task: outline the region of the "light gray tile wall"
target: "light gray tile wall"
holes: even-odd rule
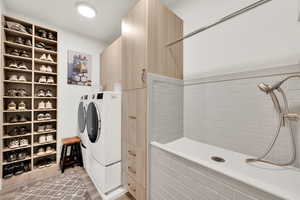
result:
[[[151,152],[150,175],[150,200],[279,200],[281,199],[270,194],[249,186],[236,180],[230,178],[214,171],[164,151],[156,147],[153,146],[150,148]]]
[[[288,66],[277,68],[220,76],[187,81],[185,86],[184,95],[184,135],[189,138],[202,142],[214,145],[242,153],[258,156],[263,154],[275,133],[278,119],[276,117],[271,99],[257,88],[257,84],[263,82],[271,84],[286,77],[285,73],[293,73],[300,72],[300,66]],[[284,161],[289,160],[291,143],[287,128],[283,128],[278,141],[274,149],[271,154],[270,159],[278,161]],[[286,92],[290,106],[291,112],[300,112],[300,79],[294,79],[285,84],[283,87]],[[297,148],[300,149],[300,141],[299,130],[300,122],[296,122],[292,124],[296,132],[296,138]],[[295,163],[299,168],[300,151],[298,150],[297,162]]]
[[[148,118],[148,131],[150,139],[149,142],[154,140],[161,143],[165,143],[183,137],[183,81],[153,74],[148,74],[148,109],[149,113]]]

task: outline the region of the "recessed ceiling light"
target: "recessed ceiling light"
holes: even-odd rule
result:
[[[94,8],[90,5],[86,3],[80,2],[82,3],[79,3],[75,6],[77,6],[77,11],[78,9],[79,14],[87,18],[93,18],[95,17],[97,13],[95,8]]]

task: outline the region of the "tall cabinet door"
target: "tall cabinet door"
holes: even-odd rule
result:
[[[147,152],[146,127],[147,105],[147,89],[137,89],[135,90],[125,91],[123,109],[126,110],[124,122],[127,124],[122,127],[126,129],[127,147],[127,165],[128,185],[128,189],[131,194],[135,195],[136,199],[141,200],[145,199],[146,193],[146,168]]]
[[[129,11],[128,15],[123,19],[122,24],[122,33],[123,55],[123,74],[122,78],[123,84],[123,88],[126,90],[130,89],[143,88],[145,87],[145,73],[147,70],[147,23],[147,1],[141,0],[136,5],[133,9]]]

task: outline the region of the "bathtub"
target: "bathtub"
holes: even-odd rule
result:
[[[150,179],[149,184],[149,199],[152,200],[259,200],[280,200],[284,199],[293,200],[300,200],[300,173],[299,169],[291,167],[281,167],[260,163],[248,164],[244,161],[252,156],[245,155],[202,143],[184,137],[165,144],[157,142],[151,142],[149,149],[150,153],[149,174]],[[216,162],[210,158],[214,156],[221,157],[226,162]]]

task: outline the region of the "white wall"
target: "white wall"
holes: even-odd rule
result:
[[[198,75],[202,76],[220,74],[230,72],[234,72],[264,67],[277,66],[284,64],[294,64],[299,62],[300,54],[300,22],[298,22],[298,0],[273,0],[273,1],[229,21],[205,32],[186,40],[184,44],[184,74],[187,79]],[[245,0],[241,1],[235,0],[186,0],[182,1],[178,1],[170,7],[184,20],[185,34],[192,31],[238,9],[256,1],[257,0]]]
[[[58,134],[57,132],[59,138],[71,137],[77,134],[77,108],[80,97],[85,94],[93,90],[98,90],[100,83],[100,54],[106,46],[106,44],[100,41],[94,40],[81,35],[75,34],[67,31],[61,28],[57,27],[32,19],[31,18],[7,11],[5,13],[9,16],[17,17],[28,21],[35,24],[47,27],[58,31],[58,49],[59,53],[58,66],[59,79],[58,84],[59,89],[58,98]],[[81,86],[67,85],[67,50],[73,50],[85,53],[92,55],[92,87]]]

